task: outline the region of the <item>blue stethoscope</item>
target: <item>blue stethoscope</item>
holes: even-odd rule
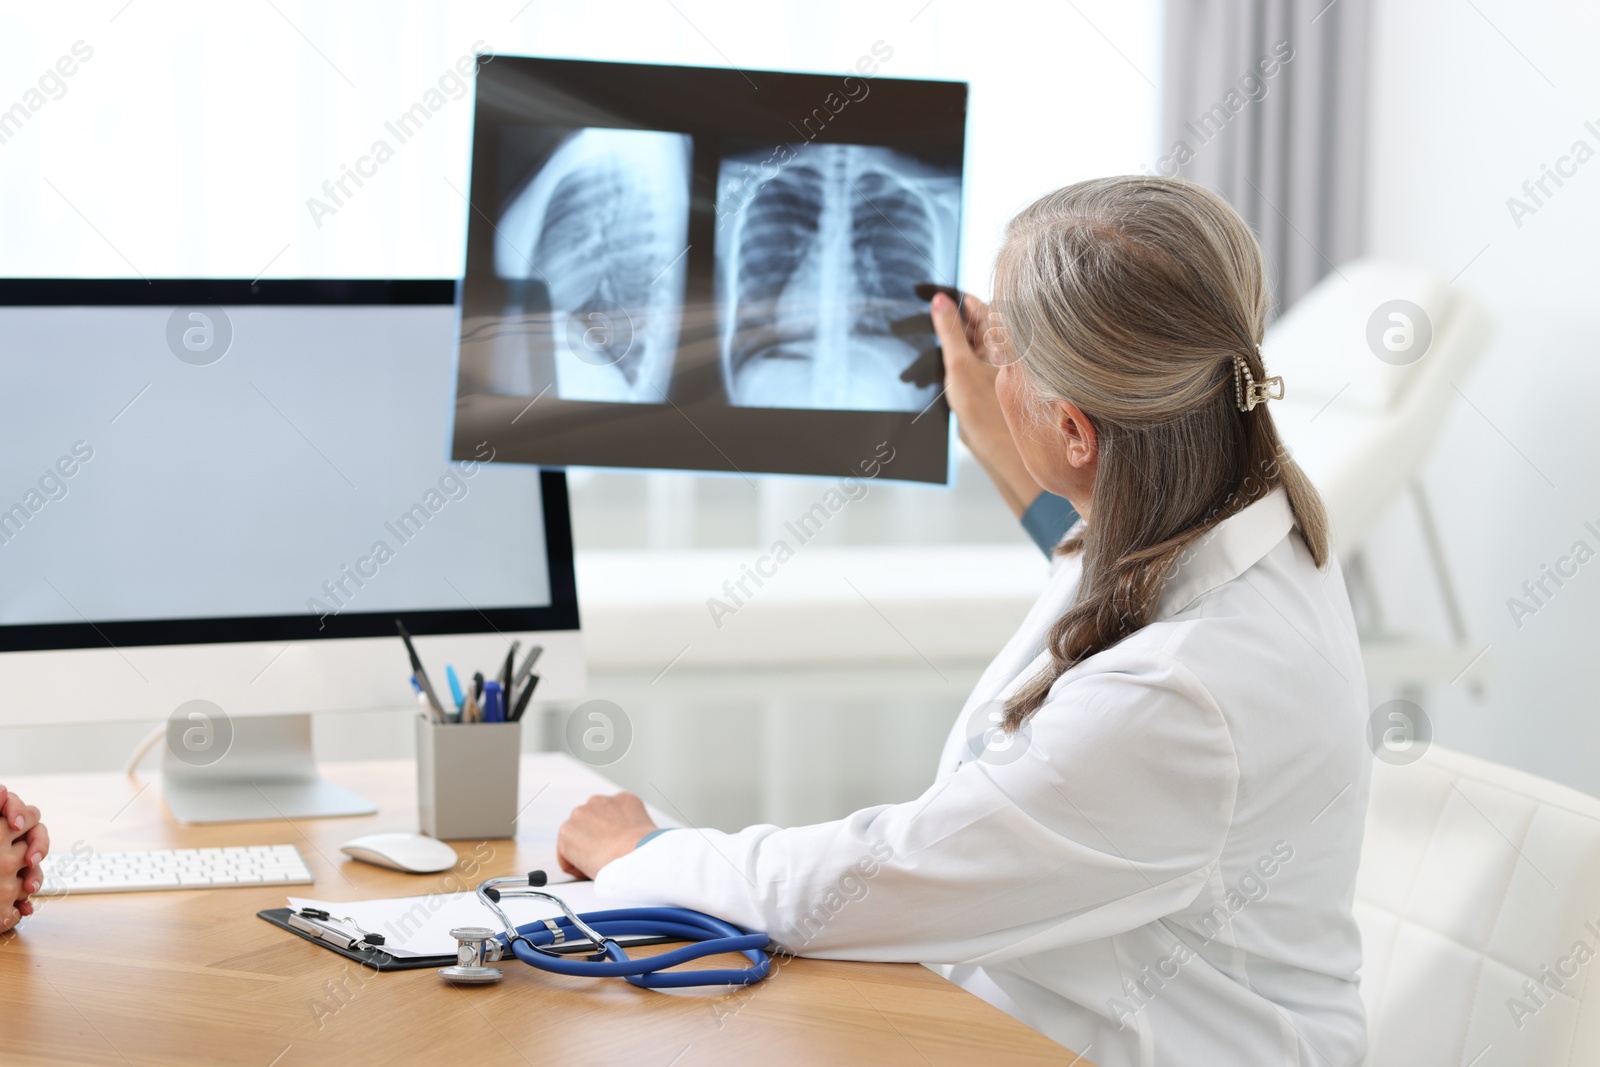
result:
[[[460,927],[450,932],[458,942],[458,963],[438,971],[447,981],[466,985],[498,982],[504,972],[487,964],[502,960],[508,950],[526,964],[552,973],[584,977],[620,977],[639,987],[654,988],[753,984],[768,976],[771,962],[765,950],[770,938],[764,933],[747,933],[704,913],[678,908],[629,908],[576,915],[560,897],[541,891],[548,881],[542,870],[520,877],[491,878],[478,885],[476,895],[500,920],[505,932],[498,934],[486,927]],[[502,897],[536,897],[557,904],[564,916],[515,927],[499,904]],[[646,936],[694,943],[643,959],[630,959],[613,938],[627,936]],[[751,961],[749,968],[672,971],[674,967],[709,955],[738,952]],[[554,950],[569,940],[585,942],[597,950],[579,957]]]

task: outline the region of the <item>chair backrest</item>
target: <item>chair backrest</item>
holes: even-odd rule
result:
[[[1492,1067],[1600,1064],[1600,800],[1538,777],[1434,746],[1419,761],[1406,765],[1375,764],[1355,905],[1365,956],[1361,985],[1368,1013],[1369,1067]]]

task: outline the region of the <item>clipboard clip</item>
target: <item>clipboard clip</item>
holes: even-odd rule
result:
[[[336,919],[326,910],[313,908],[303,908],[298,911],[291,911],[286,920],[289,926],[311,937],[348,951],[360,948],[377,948],[385,945],[384,935],[365,932],[349,917]],[[340,923],[348,925],[349,929],[341,928]],[[352,936],[350,930],[356,931]]]

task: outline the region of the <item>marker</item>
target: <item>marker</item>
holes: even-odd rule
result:
[[[485,683],[483,712],[483,721],[490,723],[502,723],[506,721],[504,694],[499,681],[491,680]]]
[[[456,709],[460,709],[464,701],[464,693],[456,671],[453,665],[447,665],[446,670],[447,681]]]

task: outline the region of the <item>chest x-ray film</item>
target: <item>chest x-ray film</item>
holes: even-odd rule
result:
[[[947,478],[948,416],[936,343],[918,284],[954,285],[957,268],[966,85],[889,78],[893,49],[879,41],[844,75],[799,74],[486,56],[478,77],[455,433],[457,452],[490,440],[498,460],[521,463],[828,475],[856,473],[892,447],[886,478],[941,482]]]
[[[660,403],[670,386],[684,287],[689,205],[691,138],[679,133],[603,128],[572,130],[501,214],[495,237],[495,274],[520,284],[521,321],[547,324],[556,398],[577,401]],[[513,333],[498,348],[509,385],[524,368],[526,348]]]
[[[936,275],[948,278],[954,274],[960,187],[959,173],[929,166],[907,154],[878,146],[808,143],[787,167],[751,183],[767,150],[760,148],[720,161],[719,215],[730,222],[715,245],[716,295],[721,363],[729,402],[742,407],[840,409],[921,412],[938,394],[937,382],[908,381],[902,374],[917,353],[893,329],[898,321],[926,314],[926,304],[915,296],[914,287]]]

